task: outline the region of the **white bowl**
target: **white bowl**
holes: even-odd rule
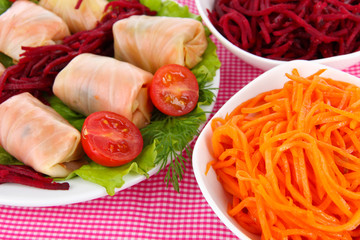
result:
[[[229,199],[229,195],[224,191],[216,176],[215,171],[211,168],[206,176],[205,173],[207,164],[213,159],[211,143],[212,130],[211,129],[210,121],[205,126],[199,136],[195,144],[192,157],[193,165],[193,170],[200,189],[203,195],[213,210],[223,223],[238,237],[245,240],[256,239],[260,239],[260,237],[252,234],[243,229],[234,219],[227,214],[227,208]],[[297,68],[301,76],[308,76],[320,69],[328,69],[320,76],[328,77],[350,83],[360,86],[360,79],[356,77],[337,69],[309,61],[301,60],[294,60],[275,67],[259,76],[239,91],[224,104],[212,118],[220,117],[224,118],[227,114],[231,112],[241,103],[265,91],[282,88],[284,84],[289,79],[285,77],[285,73],[291,73],[292,68]]]
[[[228,40],[220,33],[217,30],[212,24],[208,17],[207,9],[212,10],[214,5],[215,0],[195,0],[198,11],[203,20],[205,24],[216,38],[230,51],[235,55],[244,61],[253,66],[265,71],[270,69],[278,65],[288,61],[283,61],[270,59],[258,56],[241,49],[233,44]],[[326,58],[315,60],[310,60],[310,61],[326,65],[335,68],[340,69],[344,69],[353,65],[360,61],[360,51],[353,53],[342,55]]]

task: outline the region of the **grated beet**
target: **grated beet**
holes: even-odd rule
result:
[[[289,0],[216,0],[213,11],[208,11],[209,19],[218,30],[231,42],[235,45],[253,54],[272,59],[284,60],[301,59],[317,59],[350,53],[360,50],[360,5],[359,1],[351,0],[346,1],[332,0],[323,0],[319,1],[311,0],[303,0],[299,1]]]
[[[62,43],[48,46],[32,47],[21,47],[25,51],[21,56],[19,62],[15,65],[8,67],[0,77],[0,104],[12,96],[24,92],[29,92],[44,102],[43,93],[52,94],[52,86],[56,76],[73,58],[82,53],[92,53],[107,56],[113,56],[113,42],[112,25],[117,21],[135,15],[156,15],[156,12],[152,11],[140,3],[136,0],[119,0],[108,3],[104,11],[104,16],[95,29],[87,31],[82,31],[74,34],[63,39]],[[80,7],[82,1],[78,0],[76,7]]]
[[[0,184],[5,183],[13,183],[45,189],[52,190],[68,190],[70,186],[67,182],[60,183],[58,182],[54,182],[53,179],[46,177],[32,169],[33,168],[23,165],[0,165]]]
[[[77,5],[76,3],[75,9],[79,9],[81,5],[82,1],[83,0],[78,0]]]

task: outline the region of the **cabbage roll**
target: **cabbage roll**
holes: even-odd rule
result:
[[[204,28],[201,22],[193,19],[155,16],[131,16],[130,18],[119,20],[113,26],[115,58],[131,63],[147,71],[153,73],[162,66],[168,64],[177,64],[191,68],[201,61],[201,57],[207,47],[207,41]]]
[[[98,111],[111,111],[124,116],[134,123],[137,127],[141,128],[150,122],[152,107],[151,101],[148,95],[148,86],[152,79],[152,74],[132,65],[128,63],[119,61],[114,58],[85,53],[77,56],[56,76],[53,88],[54,94],[66,104],[70,108],[87,116]]]
[[[81,145],[81,135],[79,131],[72,126],[54,110],[41,102],[29,93],[21,93],[10,98],[0,105],[0,145],[10,154],[20,161],[36,170],[37,171],[52,177],[65,177],[71,172],[83,164],[85,160],[82,160],[83,152]]]
[[[0,76],[4,73],[6,69],[4,65],[1,63],[0,64]]]
[[[20,55],[23,51],[20,47],[25,46],[34,47],[54,44],[56,40],[60,40],[71,34],[65,22],[59,17],[53,13],[43,8],[32,2],[23,0],[14,2],[10,8],[0,16],[0,51],[17,61],[20,59]]]
[[[79,9],[75,9],[78,0],[40,0],[39,4],[45,8],[55,13],[63,19],[67,24],[71,32],[73,33],[81,31],[93,29],[102,18],[104,9],[107,3],[107,0],[83,0],[81,4]]]

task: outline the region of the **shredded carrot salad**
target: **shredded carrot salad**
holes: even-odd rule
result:
[[[240,105],[224,118],[216,118],[210,123],[213,131],[212,142],[215,159],[208,164],[213,168],[224,188],[232,197],[228,207],[228,214],[234,217],[241,226],[250,232],[261,235],[261,239],[351,239],[360,237],[360,168],[360,88],[354,85],[321,76],[325,69],[319,71],[307,77],[302,77],[296,69],[286,75],[289,79],[283,88],[262,93]]]

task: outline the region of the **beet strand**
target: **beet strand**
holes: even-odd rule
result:
[[[0,183],[15,183],[34,187],[39,188],[51,190],[68,190],[70,186],[69,183],[65,182],[61,183],[52,181],[53,179],[45,177],[39,173],[34,170],[30,167],[23,165],[4,165],[0,164]]]

